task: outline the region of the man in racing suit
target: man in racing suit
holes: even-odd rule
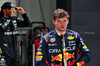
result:
[[[91,53],[87,47],[84,43],[83,40],[79,34],[79,33],[69,29],[67,29],[67,27],[69,20],[68,21],[69,16],[67,12],[65,10],[61,9],[57,9],[57,11],[56,9],[54,13],[53,24],[55,25],[55,29],[47,34],[43,36],[40,42],[39,47],[37,51],[36,62],[36,66],[83,66],[87,65],[87,62],[88,64],[91,58]],[[77,51],[79,52],[81,57],[77,60],[76,59],[77,55]],[[64,45],[65,43],[65,47]],[[46,61],[47,59],[47,63]]]
[[[6,2],[2,5],[1,9],[0,20],[0,45],[2,52],[2,57],[3,55],[6,61],[6,65],[9,66],[22,66],[22,61],[20,56],[19,53],[17,46],[17,26],[20,27],[28,27],[30,25],[30,21],[27,15],[23,9],[22,7],[13,7],[12,3],[10,2]],[[18,12],[22,15],[23,19],[20,19],[14,16],[14,12],[17,11]]]

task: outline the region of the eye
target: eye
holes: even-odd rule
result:
[[[62,21],[64,22],[68,21],[66,20]]]
[[[59,19],[57,22],[61,22]]]

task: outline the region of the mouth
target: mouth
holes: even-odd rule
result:
[[[65,26],[61,26],[62,30],[64,27]]]

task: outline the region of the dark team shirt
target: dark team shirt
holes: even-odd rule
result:
[[[22,15],[23,19],[18,18],[14,16],[14,17],[5,18],[3,17],[0,18],[0,46],[2,50],[4,55],[8,57],[13,58],[15,57],[16,53],[18,53],[17,46],[17,35],[16,37],[17,31],[17,27],[28,27],[30,25],[30,21],[26,13]]]

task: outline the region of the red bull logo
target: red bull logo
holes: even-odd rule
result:
[[[68,66],[73,66],[76,62],[75,58],[72,62],[70,61],[66,62],[68,63]]]
[[[81,66],[85,64],[85,62],[83,61],[81,62],[77,62],[77,66]]]
[[[62,54],[60,54],[54,57],[52,55],[52,60],[50,61],[62,61]]]
[[[68,60],[72,58],[74,58],[74,51],[72,54],[67,52],[66,53],[65,55],[65,50],[64,53],[64,59],[68,58],[66,59]]]
[[[68,60],[72,58],[74,58],[74,51],[72,54],[67,52],[65,53],[64,51],[64,59],[68,58],[66,59]],[[62,61],[62,54],[60,54],[56,56],[55,57],[51,56],[52,60],[50,61]]]
[[[70,58],[74,58],[74,51],[72,54],[67,52],[66,53],[67,60],[72,59]]]

